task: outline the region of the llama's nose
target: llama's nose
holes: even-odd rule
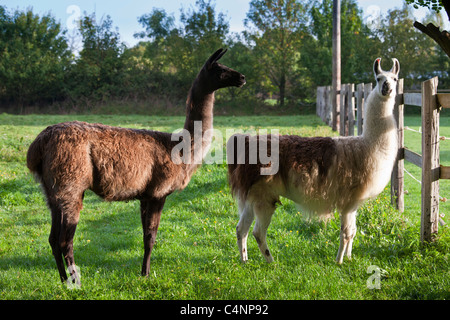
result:
[[[239,87],[241,87],[246,84],[245,76],[242,74],[240,74],[239,81]]]
[[[391,90],[390,86],[387,81],[383,83],[382,88],[382,95],[387,96],[385,95],[389,95],[392,91],[392,88]]]

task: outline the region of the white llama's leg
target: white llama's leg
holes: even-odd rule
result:
[[[340,240],[340,244],[339,249],[336,260],[339,265],[343,263],[344,254],[349,258],[351,258],[351,255],[353,239],[356,233],[356,210],[351,212],[341,214],[341,223]]]
[[[355,211],[350,214],[350,218],[352,219],[351,224],[351,228],[350,232],[349,239],[345,253],[348,259],[351,259],[352,247],[353,241],[356,234],[357,229],[356,224],[356,211]]]
[[[256,218],[256,222],[253,230],[253,234],[258,244],[260,250],[262,254],[266,259],[268,263],[273,262],[273,258],[268,247],[266,240],[267,230],[269,225],[271,221],[271,218],[275,209],[273,205],[271,205],[264,203],[257,203],[254,207]]]
[[[252,223],[254,219],[254,214],[252,206],[248,203],[240,201],[238,201],[238,205],[239,209],[240,219],[236,229],[236,233],[238,246],[241,257],[242,262],[246,262],[248,260],[247,247],[247,239],[249,230]]]

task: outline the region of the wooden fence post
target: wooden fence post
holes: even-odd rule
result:
[[[322,87],[317,87],[316,92],[316,115],[318,116],[323,120],[321,113],[322,109],[321,107],[322,107],[321,103],[321,99],[323,99],[322,91]]]
[[[433,240],[433,235],[438,233],[439,209],[439,178],[440,174],[439,159],[439,111],[437,101],[437,94],[438,78],[436,77],[422,83],[422,191],[422,205],[421,228],[421,242],[429,242]]]
[[[348,135],[350,136],[354,136],[355,115],[355,100],[353,97],[355,89],[355,88],[354,84],[349,84],[347,88],[347,92],[348,118]]]
[[[368,101],[367,100],[367,96],[368,97],[372,90],[372,83],[367,83],[369,84],[364,84],[364,101]],[[364,129],[364,118],[365,102],[364,102],[362,108],[363,106],[361,113],[362,111],[361,117],[362,115],[361,128],[361,134],[363,133]]]
[[[325,97],[326,91],[326,87],[317,87],[316,107],[316,113],[325,123],[326,105],[326,101]]]
[[[331,127],[333,123],[333,104],[332,99],[333,99],[332,95],[333,89],[332,91],[332,86],[327,86],[326,89],[326,99],[327,117],[327,121],[326,123]]]
[[[362,83],[357,85],[356,105],[357,111],[357,135],[361,135],[363,130],[363,112],[365,99],[364,92],[364,83]]]
[[[346,107],[346,102],[347,84],[341,84],[340,97],[340,101],[339,128],[338,127],[340,136],[346,136],[345,132],[346,124],[346,114],[347,116]]]
[[[340,125],[340,118],[339,116],[341,111],[340,102],[340,97],[338,92],[341,90],[341,0],[333,0],[332,21],[332,89],[332,115],[333,113],[332,122],[332,131],[339,131]]]
[[[395,206],[400,212],[404,212],[404,115],[403,92],[403,79],[399,79],[397,85],[397,93],[396,102],[394,108],[394,116],[396,120],[397,124],[398,132],[398,151],[397,158],[395,162],[392,174],[391,181],[391,204]]]

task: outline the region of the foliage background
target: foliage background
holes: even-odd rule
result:
[[[135,47],[126,47],[121,40],[118,30],[109,16],[100,19],[94,15],[85,12],[79,22],[78,31],[84,44],[79,52],[72,48],[70,35],[50,13],[40,17],[31,10],[13,11],[0,4],[0,108],[12,112],[70,112],[91,111],[97,107],[113,103],[117,105],[138,105],[150,112],[183,113],[182,109],[174,111],[173,106],[182,104],[192,80],[206,59],[219,47],[230,48],[222,62],[245,74],[248,81],[243,89],[230,88],[217,94],[218,104],[239,109],[242,105],[266,106],[271,105],[281,110],[294,109],[296,113],[314,103],[315,86],[331,84],[331,42],[332,0],[315,1],[297,0],[252,0],[245,21],[245,32],[231,33],[227,15],[216,11],[214,0],[197,0],[194,7],[180,10],[179,19],[161,9],[156,8],[138,18],[143,30],[136,30],[135,37],[141,40]],[[434,75],[440,75],[440,88],[448,87],[449,60],[431,39],[413,27],[412,6],[405,4],[403,8],[391,10],[375,25],[364,20],[355,0],[341,0],[342,64],[342,83],[372,82],[371,64],[376,57],[384,58],[384,68],[390,68],[390,57],[397,57],[401,64],[401,73],[407,88],[414,88],[424,79]],[[431,11],[426,19],[440,25],[443,16]]]

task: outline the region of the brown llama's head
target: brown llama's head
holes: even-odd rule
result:
[[[217,62],[227,51],[227,49],[219,49],[207,60],[200,72],[198,79],[206,89],[207,87],[211,92],[221,88],[229,87],[233,86],[238,87],[242,87],[246,82],[244,75],[228,67]]]

